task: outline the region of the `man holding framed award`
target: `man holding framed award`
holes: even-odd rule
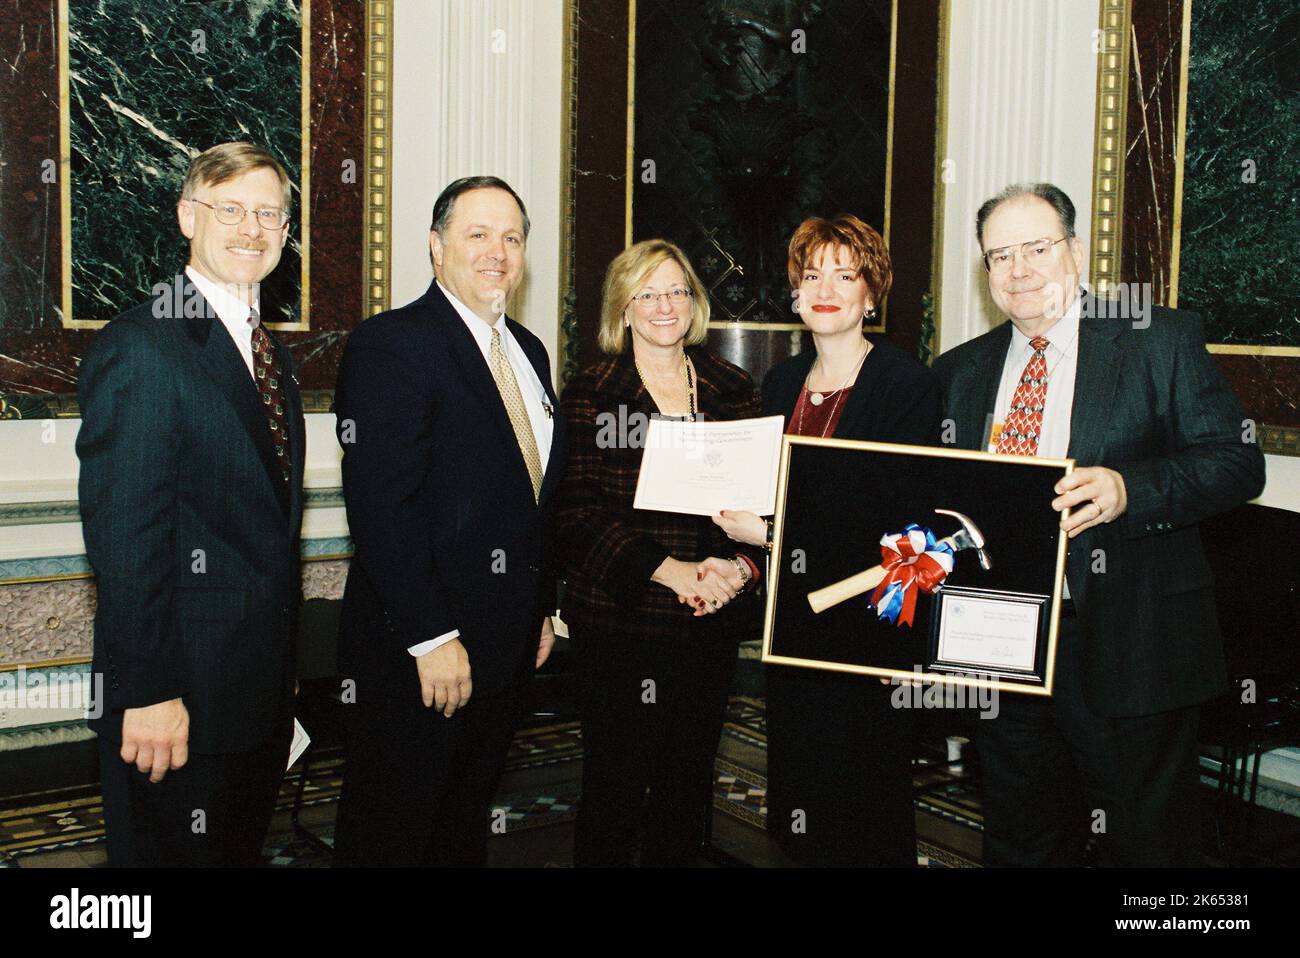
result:
[[[1157,307],[1136,321],[1079,290],[1084,253],[1069,197],[1050,183],[1009,186],[980,207],[975,227],[993,300],[1011,321],[944,354],[936,362],[956,447],[1002,453],[1074,459],[1078,467],[1056,484],[1052,509],[1069,513],[1060,524],[1070,539],[1052,697],[1005,696],[997,719],[978,723],[984,780],[985,865],[1080,865],[1089,836],[1097,836],[1101,862],[1118,865],[1183,865],[1197,862],[1196,759],[1198,705],[1224,692],[1227,684],[1210,571],[1200,543],[1198,521],[1259,495],[1264,483],[1264,457],[1242,437],[1242,410],[1206,352],[1198,316]]]

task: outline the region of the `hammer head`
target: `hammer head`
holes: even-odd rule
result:
[[[960,522],[962,528],[949,537],[952,542],[954,551],[959,551],[965,549],[976,549],[981,567],[985,570],[991,569],[991,560],[985,549],[986,541],[978,526],[966,515],[952,510],[936,509],[936,513],[952,516]]]

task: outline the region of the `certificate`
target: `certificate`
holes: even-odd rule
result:
[[[715,515],[723,509],[754,512],[759,515],[772,515],[775,507],[784,419],[780,416],[717,422],[699,422],[654,418],[649,421],[634,503],[634,508],[692,515]]]
[[[1030,672],[1034,668],[1037,651],[1042,602],[1020,597],[1005,597],[994,594],[978,595],[969,590],[958,590],[942,596],[938,616],[937,659],[954,666],[971,666],[983,671],[1009,671]]]

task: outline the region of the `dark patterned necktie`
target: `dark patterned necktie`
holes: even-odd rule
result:
[[[251,309],[248,321],[252,329],[252,342],[255,384],[265,411],[283,481],[288,484],[291,477],[290,439],[287,424],[287,407],[281,369],[274,347],[267,334],[260,324],[260,317],[257,309]]]
[[[1007,416],[996,450],[999,454],[1037,455],[1042,428],[1047,388],[1047,369],[1045,352],[1049,342],[1045,337],[1040,336],[1032,339],[1030,344],[1034,351],[1026,365],[1013,396],[1011,408]]]

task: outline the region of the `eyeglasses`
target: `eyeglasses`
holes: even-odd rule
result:
[[[225,202],[214,205],[197,199],[191,201],[205,206],[213,210],[215,219],[221,224],[235,226],[241,224],[249,211],[242,204],[232,201]],[[255,215],[259,224],[263,229],[276,230],[284,226],[289,218],[288,212],[279,208],[267,207],[252,211]]]
[[[661,293],[647,291],[636,295],[632,299],[632,303],[641,309],[646,310],[654,309],[661,297],[667,297],[670,303],[675,306],[684,304],[692,298],[692,292],[686,288],[677,287]]]
[[[1046,261],[1053,247],[1070,237],[1063,237],[1056,240],[1045,238],[1029,241],[1017,246],[1008,246],[987,251],[981,256],[987,271],[994,274],[1006,273],[1013,264],[1015,251],[1019,250],[1022,261],[1029,266],[1035,266]]]

